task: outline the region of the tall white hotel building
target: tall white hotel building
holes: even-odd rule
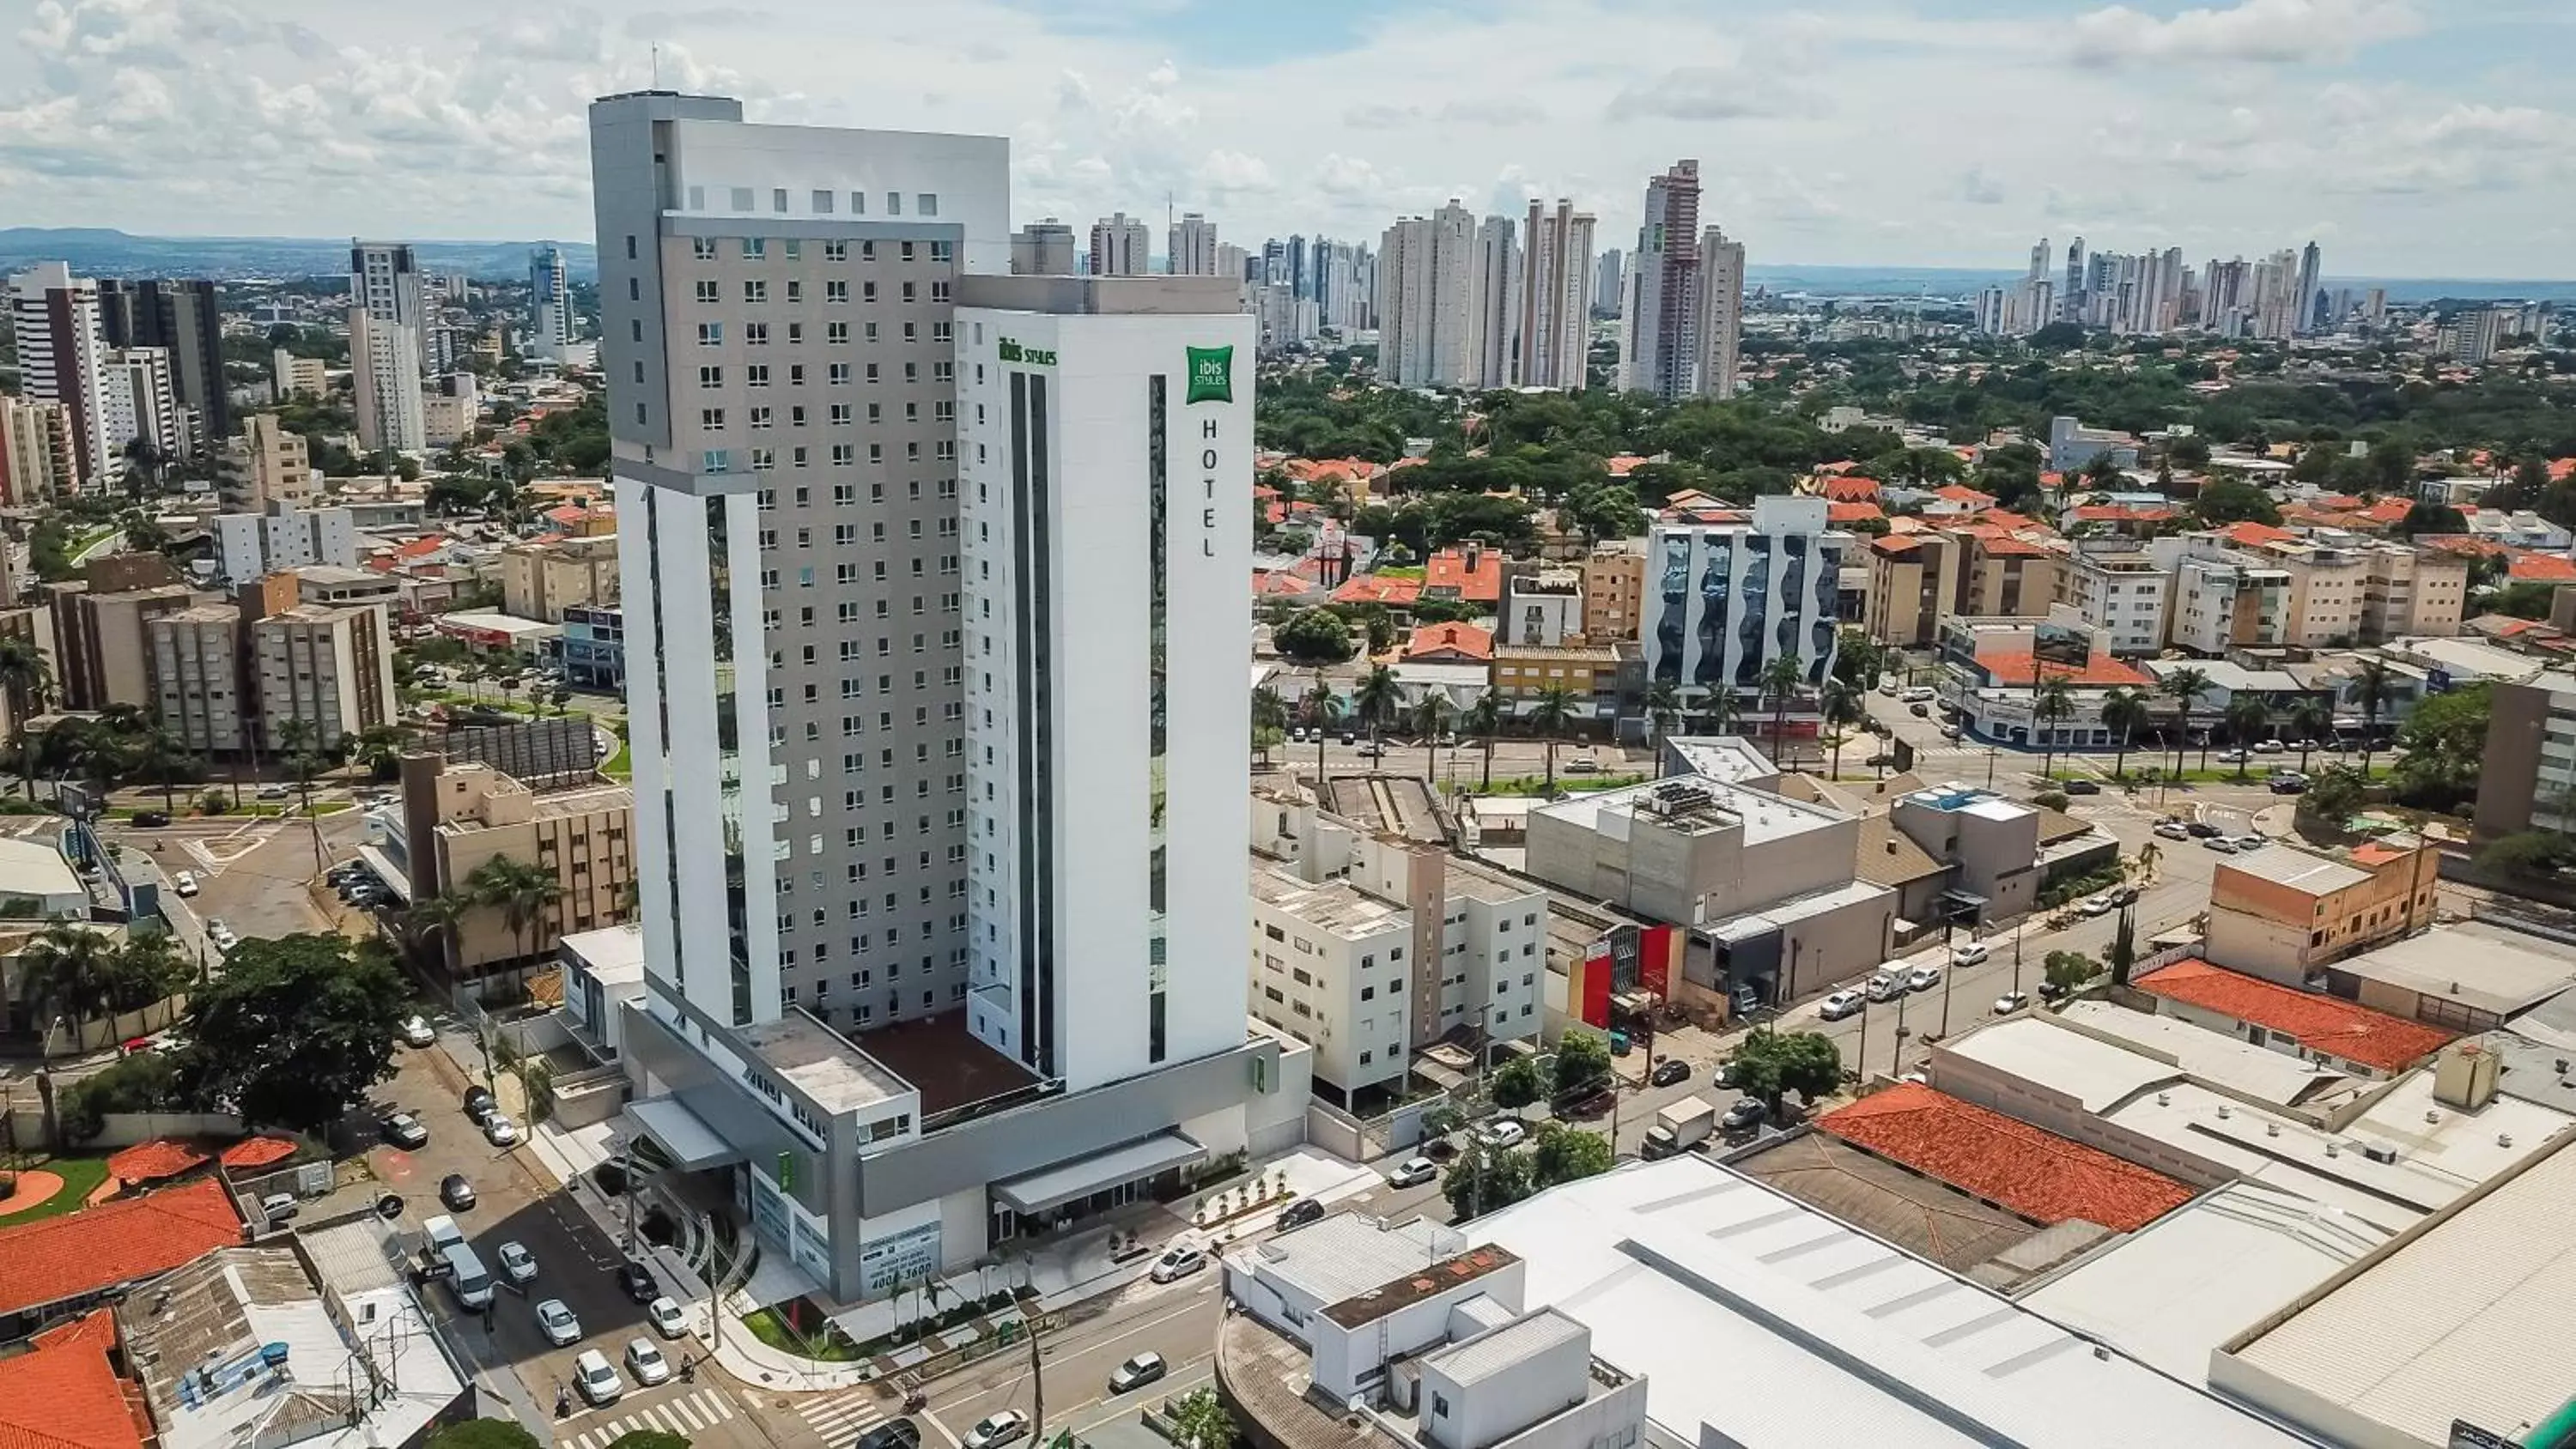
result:
[[[645,91],[594,102],[591,129],[614,486],[621,526],[644,980],[620,1020],[633,1095],[625,1125],[726,1187],[758,1235],[836,1300],[878,1297],[1060,1223],[1182,1188],[1205,1163],[1296,1142],[1304,1129],[1306,1049],[1246,1029],[1246,689],[1253,333],[1229,279],[1009,277],[1008,142],[998,138],[745,124],[734,100]]]

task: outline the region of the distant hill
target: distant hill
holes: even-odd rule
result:
[[[345,274],[349,266],[347,240],[262,237],[146,237],[100,228],[19,228],[0,228],[0,271],[16,270],[36,261],[66,260],[77,274],[104,276],[198,276],[225,279],[276,278]],[[431,241],[412,244],[423,267],[482,278],[525,279],[528,253],[539,241]],[[560,242],[573,277],[587,279],[596,277],[595,248],[588,243]]]

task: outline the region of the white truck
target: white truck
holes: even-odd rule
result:
[[[1655,1124],[1647,1130],[1641,1149],[1641,1156],[1648,1160],[1669,1156],[1697,1145],[1712,1133],[1718,1117],[1718,1107],[1701,1097],[1691,1096],[1666,1105],[1657,1111]]]

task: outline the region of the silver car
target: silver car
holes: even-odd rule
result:
[[[568,1306],[558,1299],[549,1299],[538,1303],[535,1312],[537,1322],[549,1341],[557,1346],[568,1346],[579,1341],[582,1335],[578,1320]]]
[[[631,1340],[626,1348],[624,1357],[627,1370],[639,1385],[648,1387],[665,1383],[671,1375],[671,1366],[657,1345],[650,1340],[639,1336]]]

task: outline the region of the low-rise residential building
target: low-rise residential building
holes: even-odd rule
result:
[[[330,388],[327,363],[321,358],[296,357],[281,348],[272,352],[273,385],[281,402],[299,396],[318,398],[329,396]]]
[[[2183,551],[2178,540],[2158,540],[2157,555],[2173,572],[2173,595],[2169,613],[2169,643],[2209,657],[2239,648],[2277,647],[2288,640],[2290,572],[2277,564],[2210,546],[2207,551]]]
[[[311,467],[306,437],[285,428],[274,414],[254,414],[243,417],[239,436],[227,440],[217,460],[217,490],[222,507],[233,513],[260,514],[274,508],[298,509],[312,504],[318,494],[321,476]]]
[[[2138,979],[2134,987],[2154,1000],[2156,1011],[2357,1077],[2384,1078],[2399,1075],[2441,1049],[2456,1033],[2317,993],[2294,989],[2197,959],[2184,959]]]
[[[515,617],[561,624],[569,607],[614,607],[619,601],[617,538],[609,535],[512,544],[500,551],[504,611]]]
[[[1480,605],[1491,611],[1502,603],[1505,556],[1499,551],[1473,543],[1437,551],[1426,560],[1419,598]]]
[[[259,511],[219,514],[215,520],[219,565],[226,579],[245,583],[274,571],[319,564],[351,569],[360,565],[363,539],[351,510],[333,507],[298,507],[288,502],[272,502]]]
[[[182,1184],[147,1193],[128,1193],[86,1209],[15,1223],[0,1222],[0,1342],[16,1341],[30,1330],[97,1303],[121,1289],[152,1281],[204,1254],[240,1242],[244,1223],[222,1181],[212,1176],[199,1176]]]
[[[627,891],[633,880],[632,791],[624,785],[594,784],[541,792],[486,764],[449,762],[438,756],[413,756],[403,763],[403,829],[380,843],[401,877],[397,892],[414,901],[467,890],[476,869],[501,857],[550,874],[558,893],[519,931],[513,931],[502,907],[478,904],[469,910],[457,929],[451,964],[466,975],[541,964],[553,958],[561,936],[623,924],[631,917]]]
[[[260,618],[252,626],[252,676],[258,691],[265,749],[277,749],[288,720],[299,720],[309,727],[314,746],[327,750],[344,737],[391,723],[400,709],[392,669],[394,643],[385,609],[372,605],[334,606],[302,603]]]
[[[2060,576],[2061,602],[2072,605],[2087,622],[2102,632],[2108,651],[2117,657],[2151,656],[2165,646],[2167,598],[2173,577],[2140,542],[2121,538],[2078,540]]]
[[[1341,878],[1310,884],[1276,868],[1257,868],[1252,875],[1251,1012],[1263,1022],[1315,1046],[1315,1089],[1336,1105],[1349,1109],[1363,1091],[1405,1078],[1410,1060],[1406,954],[1414,936],[1411,913],[1400,905],[1371,896]]]
[[[2106,635],[2063,604],[2045,618],[2003,619],[1954,618],[1941,631],[1942,701],[1956,711],[1963,729],[1979,738],[2025,748],[2038,748],[2048,739],[2058,748],[2101,749],[2117,746],[2116,733],[2102,722],[2102,704],[2113,690],[2143,691],[2152,685],[2148,675],[2111,655]],[[2063,679],[2071,689],[2069,714],[2043,722],[2037,719],[2033,693],[2044,679]]]
[[[591,605],[570,605],[564,610],[562,650],[566,687],[578,690],[622,692],[625,676],[622,610]]]
[[[42,593],[49,606],[56,651],[56,701],[68,711],[99,711],[116,704],[149,707],[156,696],[147,629],[152,618],[191,607],[199,597],[187,586],[172,580],[140,587],[99,587],[122,571],[103,563],[91,565],[88,578],[44,585]],[[169,577],[166,562],[155,555],[150,558],[161,577]]]
[[[1637,642],[1645,592],[1646,559],[1641,541],[1629,541],[1623,544],[1599,546],[1577,562],[1583,601],[1583,634],[1588,643]]]
[[[2397,835],[2331,854],[2278,842],[2220,860],[2213,875],[2204,954],[2210,962],[2299,990],[2324,990],[2329,964],[2416,933],[2433,924],[2438,852],[2417,839]]]
[[[1570,567],[1541,567],[1505,573],[1504,596],[1498,615],[1501,641],[1514,645],[1558,646],[1584,640],[1585,606],[1580,571]]]
[[[1616,712],[1620,662],[1618,651],[1607,645],[1569,644],[1552,646],[1496,644],[1492,653],[1491,684],[1511,712],[1525,715],[1548,690],[1561,688],[1574,697],[1578,720],[1611,718]]]

